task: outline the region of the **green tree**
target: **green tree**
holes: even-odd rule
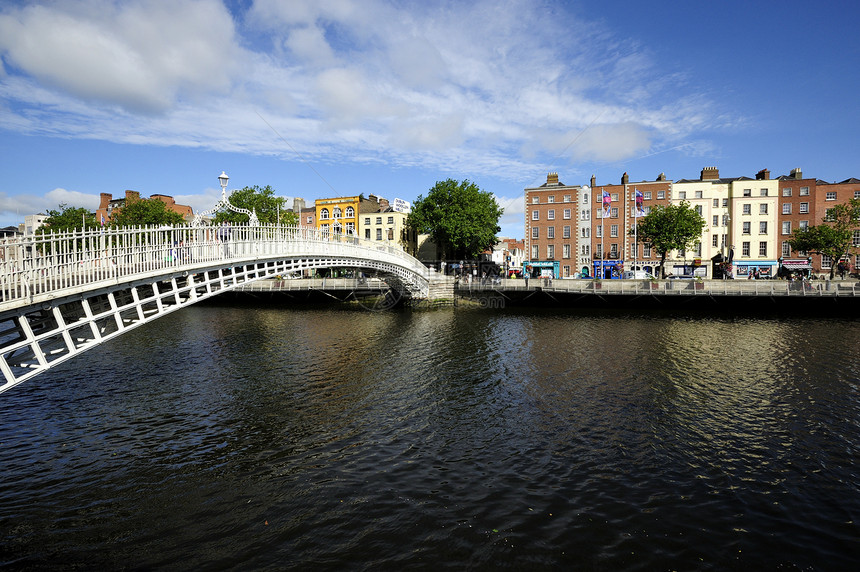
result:
[[[441,250],[443,258],[471,259],[494,245],[496,241],[496,234],[501,230],[497,223],[504,211],[498,205],[491,193],[482,190],[475,184],[467,180],[460,182],[450,179],[436,183],[429,191],[426,198],[420,195],[415,201],[407,222],[420,232],[428,233]]]
[[[789,245],[793,251],[808,252],[830,257],[831,261],[830,279],[834,278],[838,262],[853,249],[853,239],[855,230],[860,228],[860,199],[852,199],[847,203],[835,205],[827,210],[822,224],[796,230],[788,240]]]
[[[227,199],[234,207],[243,208],[256,213],[258,220],[263,224],[274,224],[278,222],[279,214],[281,224],[298,224],[298,216],[290,217],[287,211],[284,198],[274,196],[275,191],[271,186],[261,187],[255,185],[234,191]],[[220,224],[226,220],[233,224],[247,224],[249,220],[249,215],[232,211],[223,211],[216,214],[214,224]]]
[[[42,234],[46,232],[65,232],[83,228],[88,229],[92,229],[99,226],[93,213],[82,207],[71,207],[65,204],[60,204],[58,210],[50,209],[45,213],[49,216],[44,220],[44,226],[40,227],[36,230],[36,234]]]
[[[662,205],[654,207],[648,215],[639,219],[635,233],[632,228],[628,234],[637,236],[637,241],[650,246],[660,254],[661,277],[666,278],[665,265],[666,255],[673,250],[686,250],[694,245],[700,238],[706,223],[702,217],[686,200],[677,205]]]
[[[166,203],[156,198],[147,199],[127,200],[119,211],[112,214],[110,221],[111,225],[120,227],[127,226],[150,226],[177,225],[185,222],[182,215],[168,209]]]

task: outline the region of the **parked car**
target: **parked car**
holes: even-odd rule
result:
[[[655,277],[650,273],[646,271],[638,270],[636,271],[625,271],[623,275],[623,279],[652,279]]]

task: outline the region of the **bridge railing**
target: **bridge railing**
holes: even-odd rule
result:
[[[245,261],[294,254],[351,257],[367,257],[411,268],[418,274],[427,271],[422,264],[398,247],[311,228],[273,225],[236,225],[232,226],[123,227],[41,234],[0,240],[0,304],[29,299],[33,296],[82,287],[105,281],[115,281],[134,276],[209,266],[230,260]]]

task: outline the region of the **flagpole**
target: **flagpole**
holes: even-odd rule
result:
[[[636,195],[638,189],[634,188],[634,207],[633,211],[634,217],[634,266],[633,270],[634,272],[633,276],[636,277],[635,273],[637,269],[638,249],[638,213],[638,206],[636,202]]]

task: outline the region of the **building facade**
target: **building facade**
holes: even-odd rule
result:
[[[558,180],[558,173],[548,173],[546,182],[539,187],[525,188],[525,210],[526,214],[525,227],[525,249],[528,260],[524,262],[525,271],[532,276],[552,276],[556,278],[568,278],[577,273],[580,261],[578,212],[581,205],[580,200],[583,187],[566,185]]]

